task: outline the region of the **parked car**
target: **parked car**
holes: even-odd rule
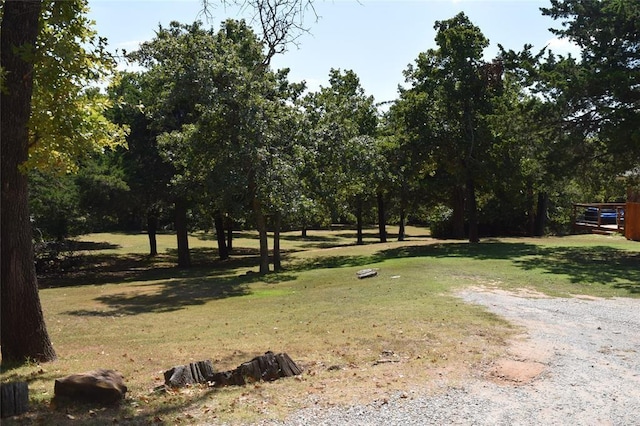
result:
[[[600,224],[604,225],[613,224],[617,224],[617,213],[616,209],[611,209],[603,208],[599,209],[596,207],[588,207],[584,213],[584,218],[586,222],[594,223],[598,223],[598,212],[600,212]],[[620,214],[623,216],[623,213]]]

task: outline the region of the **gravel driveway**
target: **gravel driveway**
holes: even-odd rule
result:
[[[580,425],[640,425],[640,300],[620,298],[610,299],[580,298],[560,299],[482,289],[468,289],[458,295],[469,303],[480,304],[513,323],[527,328],[526,339],[518,340],[511,349],[509,357],[496,365],[492,380],[485,377],[471,380],[456,388],[446,388],[435,396],[413,394],[395,397],[384,402],[346,408],[306,409],[295,413],[283,424],[290,425]]]

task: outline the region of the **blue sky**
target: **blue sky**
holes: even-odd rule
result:
[[[434,21],[448,19],[463,11],[492,43],[484,55],[489,58],[496,54],[498,42],[508,49],[520,50],[525,43],[533,44],[537,49],[549,45],[558,53],[577,52],[566,40],[556,40],[548,28],[559,28],[561,24],[541,15],[539,8],[549,6],[549,0],[359,0],[342,0],[328,1],[316,0],[315,7],[319,20],[311,13],[306,16],[310,33],[299,38],[297,47],[292,45],[286,53],[276,56],[272,62],[274,68],[291,68],[290,81],[305,80],[312,91],[328,84],[328,76],[330,68],[350,69],[356,72],[366,93],[374,96],[377,102],[389,101],[397,98],[397,86],[405,81],[401,72],[416,59],[419,53],[435,46]],[[216,27],[226,18],[241,18],[236,9],[213,8],[213,19],[208,23],[201,14],[202,4],[200,0],[89,0],[90,18],[95,20],[98,34],[108,38],[111,50],[120,49],[134,50],[139,43],[151,39],[159,24],[166,25],[173,20],[189,24],[198,19]]]

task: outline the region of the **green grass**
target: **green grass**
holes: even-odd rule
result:
[[[257,273],[258,242],[253,233],[242,233],[235,239],[233,259],[223,262],[216,260],[215,239],[209,234],[194,234],[190,240],[195,267],[185,271],[175,268],[175,236],[159,235],[159,257],[148,258],[146,235],[96,234],[80,237],[74,268],[63,275],[42,278],[40,294],[49,332],[60,359],[52,363],[9,368],[3,365],[2,380],[27,380],[30,384],[33,412],[6,424],[74,423],[113,424],[244,422],[267,416],[278,417],[313,400],[326,405],[384,398],[397,390],[429,389],[436,379],[454,383],[482,369],[504,353],[506,340],[519,330],[478,306],[468,305],[454,296],[455,291],[470,286],[496,287],[511,290],[525,288],[564,298],[579,294],[603,297],[640,297],[640,244],[615,237],[585,235],[559,238],[486,240],[474,246],[464,242],[431,240],[423,229],[410,228],[408,242],[375,243],[374,231],[367,232],[364,246],[354,246],[355,234],[347,229],[311,232],[305,240],[296,233],[284,233],[282,243],[286,271],[261,277]],[[162,373],[171,366],[210,358],[219,370],[230,369],[268,350],[287,353],[306,370],[302,377],[240,388],[212,389],[197,387],[161,394],[152,390],[163,383]],[[122,406],[103,409],[89,405],[77,407],[50,407],[54,378],[97,368],[111,368],[124,373],[130,391]],[[378,268],[379,276],[358,281],[356,271],[365,268]],[[376,364],[387,350],[395,353],[394,363]]]

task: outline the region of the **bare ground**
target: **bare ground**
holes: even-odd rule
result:
[[[640,300],[623,298],[602,299],[590,297],[552,298],[530,291],[508,292],[494,288],[477,287],[466,289],[457,295],[468,303],[479,304],[526,330],[511,342],[507,356],[477,371],[470,379],[455,385],[446,384],[436,393],[411,392],[387,401],[326,410],[310,409],[303,410],[286,419],[285,424],[298,425],[426,425],[447,424],[476,425],[640,425]]]

